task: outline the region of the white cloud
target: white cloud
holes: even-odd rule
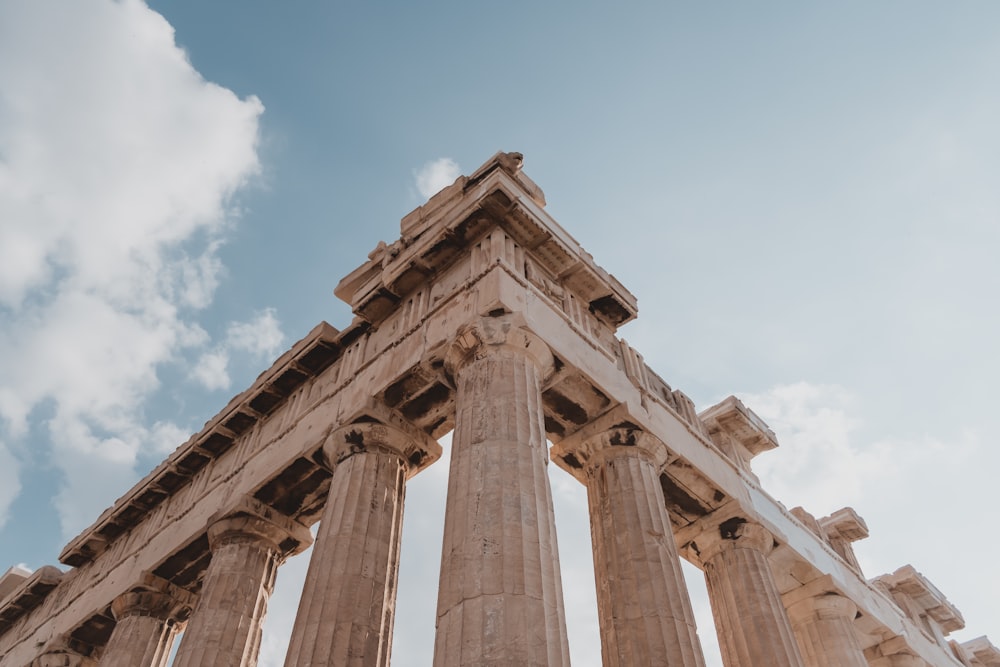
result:
[[[460,166],[450,158],[441,158],[427,162],[414,173],[416,187],[422,197],[429,198],[445,187],[452,184],[461,174]]]
[[[914,493],[914,489],[932,488],[955,473],[968,474],[968,465],[981,450],[980,438],[972,431],[959,431],[946,442],[927,435],[907,438],[885,437],[867,440],[860,435],[864,422],[859,416],[862,407],[852,393],[841,386],[800,383],[777,386],[762,394],[744,394],[741,399],[765,420],[778,436],[780,447],[755,459],[752,465],[767,492],[787,506],[802,506],[817,517],[826,515],[846,506],[851,506],[877,523],[894,513],[939,511],[943,509],[933,495]],[[899,517],[895,516],[885,523],[899,523]]]
[[[879,452],[862,452],[851,439],[858,424],[856,418],[852,416],[853,396],[842,387],[799,382],[775,387],[763,394],[743,396],[744,402],[765,420],[779,438],[780,448],[755,459],[753,466],[762,481],[763,487],[777,499],[789,506],[802,505],[811,512],[825,514],[857,501],[862,490],[861,481],[869,466],[878,466]]]
[[[17,460],[2,441],[0,441],[0,527],[8,520],[8,511],[11,504],[20,492],[21,486],[19,478],[20,466]]]
[[[267,309],[256,314],[252,320],[245,322],[234,322],[228,327],[226,345],[232,349],[246,352],[258,358],[267,357],[275,355],[281,347],[284,337],[280,327],[280,323],[276,317],[274,309]]]
[[[217,390],[228,389],[231,383],[227,369],[229,361],[229,354],[224,350],[220,349],[202,354],[197,362],[192,368],[191,377],[205,388],[209,390]]]
[[[129,484],[139,450],[163,451],[165,435],[177,435],[172,425],[143,426],[143,403],[158,386],[157,367],[176,358],[180,351],[202,345],[208,337],[195,320],[196,310],[209,304],[222,267],[215,251],[230,219],[229,198],[258,172],[257,133],[262,106],[256,98],[240,100],[231,92],[202,79],[173,41],[173,27],[139,0],[46,0],[3,5],[0,15],[0,257],[0,436],[9,445],[24,437],[36,410],[44,404],[53,416],[45,423],[65,485],[57,499],[64,535],[73,535]],[[0,485],[0,526],[18,485],[16,479]]]
[[[275,356],[280,348],[284,337],[278,320],[273,309],[267,309],[255,314],[254,319],[244,322],[233,322],[228,326],[225,339],[212,350],[203,354],[191,371],[190,377],[209,390],[229,389],[231,383],[228,367],[233,352],[242,352],[248,354],[255,361]]]

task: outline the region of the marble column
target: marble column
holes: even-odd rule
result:
[[[694,550],[704,571],[724,665],[728,667],[803,667],[803,662],[772,573],[767,558],[774,545],[772,535],[762,526],[737,517],[723,522],[718,526],[707,530],[694,540]]]
[[[144,582],[132,590],[117,597],[112,603],[111,608],[116,624],[99,663],[100,667],[165,667],[175,636],[190,613],[196,598],[192,594],[171,585],[165,581],[149,575]]]
[[[565,441],[556,446],[561,455],[571,454],[584,465],[573,473],[587,486],[602,644],[604,666],[660,665],[702,667],[705,663],[692,609],[659,479],[660,473],[670,457],[667,447],[654,436],[634,428],[614,428],[571,446]]]
[[[542,381],[554,367],[551,353],[541,340],[518,326],[512,316],[484,318],[461,332],[447,354],[446,365],[456,384],[456,426],[453,436],[438,602],[434,666],[443,667],[482,665],[568,666],[569,658],[551,491],[546,470],[548,461],[541,397]]]
[[[395,604],[405,484],[405,480],[440,457],[440,445],[415,427],[398,428],[379,423],[354,423],[332,432],[322,450],[333,475],[327,500],[305,582],[285,662],[290,667],[358,665],[383,667],[389,664]]]
[[[311,536],[307,528],[259,502],[245,498],[241,507],[211,523],[208,529],[208,538],[212,554],[203,582],[201,594],[182,639],[172,667],[252,667],[257,664],[262,625],[278,567],[290,553],[302,550],[311,543]]]
[[[804,662],[805,667],[868,667],[868,662],[860,645],[853,624],[858,607],[850,600],[837,593],[808,597],[790,604],[786,610]]]

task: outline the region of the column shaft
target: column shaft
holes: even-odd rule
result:
[[[643,665],[704,666],[704,659],[666,508],[663,501],[658,472],[651,461],[640,455],[630,455],[633,448],[617,447],[622,453],[597,465],[588,478],[588,494],[604,667]]]
[[[119,620],[116,624],[106,649],[99,663],[101,667],[165,667],[176,631],[172,624],[168,625],[165,621],[151,616],[129,615]]]
[[[272,593],[278,566],[283,557],[278,547],[279,537],[267,535],[277,530],[256,517],[240,516],[221,520],[208,529],[212,555],[203,583],[201,595],[183,637],[172,667],[253,667],[257,662],[263,622],[269,597]]]
[[[395,453],[377,449],[355,454],[335,466],[331,488],[310,563],[285,663],[290,667],[366,665],[388,666],[391,644],[404,492],[405,464]]]
[[[728,667],[802,667],[803,663],[766,557],[773,544],[770,534],[760,526],[743,523],[719,529],[722,537],[715,537],[709,551],[702,547],[704,570],[724,664]]]
[[[868,667],[868,663],[860,646],[852,623],[857,610],[853,602],[839,595],[826,595],[800,600],[789,607],[788,612],[805,667]]]
[[[568,650],[551,492],[546,470],[548,460],[541,402],[542,365],[528,348],[540,341],[523,331],[492,331],[493,323],[485,321],[477,335],[492,341],[476,348],[456,369],[456,426],[453,437],[438,605],[434,665],[441,667],[493,664],[554,667],[569,664]]]

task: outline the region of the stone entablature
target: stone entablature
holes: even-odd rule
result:
[[[0,602],[0,633],[11,627],[15,621],[41,604],[51,591],[56,588],[63,577],[63,573],[57,568],[52,566],[44,566],[31,573],[23,574],[24,570],[11,568],[5,575],[5,583],[12,588]]]
[[[1000,667],[1000,649],[993,645],[986,636],[981,636],[972,640],[965,642],[961,645],[966,652],[972,656],[971,661],[973,667]]]
[[[730,396],[721,402],[701,412],[699,417],[705,424],[712,441],[735,462],[748,473],[753,474],[751,470],[751,459],[761,453],[775,448],[779,445],[776,436],[763,420],[734,396]]]
[[[929,581],[911,565],[906,565],[889,574],[880,576],[874,579],[874,583],[887,591],[907,616],[925,633],[941,645],[946,645],[945,635],[966,626],[960,611]]]
[[[718,591],[736,590],[745,579],[767,584],[753,603],[786,643],[785,657],[794,664],[796,649],[786,628],[822,628],[810,613],[847,606],[825,600],[799,603],[792,624],[779,606],[821,585],[823,596],[840,596],[857,608],[855,620],[840,618],[837,632],[853,627],[861,651],[880,659],[903,654],[933,665],[961,665],[954,651],[862,576],[848,548],[866,529],[857,514],[840,512],[820,520],[786,509],[764,491],[748,466],[751,457],[778,444],[768,426],[734,397],[698,416],[692,401],[653,372],[635,349],[614,335],[619,325],[637,315],[635,299],[546,214],[541,190],[522,173],[518,154],[498,154],[470,177],[461,179],[402,220],[400,240],[374,249],[367,262],[342,280],[336,291],[358,315],[342,332],[322,322],[187,442],[66,547],[60,559],[73,568],[35,591],[30,578],[0,604],[0,654],[17,666],[37,658],[37,648],[65,640],[85,659],[101,655],[115,626],[112,604],[150,574],[194,596],[218,599],[239,558],[254,559],[257,596],[265,603],[273,573],[286,554],[305,545],[302,530],[321,519],[336,536],[351,525],[348,510],[380,516],[378,583],[389,611],[404,479],[435,459],[432,442],[456,427],[458,410],[482,410],[482,374],[460,380],[460,369],[481,362],[502,372],[504,390],[518,397],[503,409],[530,416],[531,430],[507,438],[525,450],[525,462],[544,455],[544,439],[554,443],[551,459],[586,485],[600,476],[618,486],[595,488],[592,518],[610,540],[616,525],[631,526],[623,488],[655,502],[659,543],[636,524],[631,532],[638,553],[672,568],[675,548],[702,567],[713,558]],[[544,611],[547,639],[535,647],[559,665],[564,655],[555,531],[543,526],[536,535],[541,559],[555,563],[518,574],[546,589]],[[686,660],[697,665],[701,650],[684,609],[670,615],[685,632],[640,639],[604,616],[602,634],[633,648],[611,651],[625,662],[681,648]],[[317,600],[304,612],[295,651],[316,649],[309,619],[328,619],[374,633],[367,649],[332,640],[328,651],[377,651],[385,662],[392,618],[341,621],[341,606]],[[353,480],[372,477],[385,489],[385,506],[329,504]],[[243,519],[231,543],[219,537],[240,507],[283,527],[292,540],[274,538],[255,520]],[[449,647],[470,640],[459,630],[442,637],[439,664],[458,664]],[[606,553],[605,571],[628,575],[628,557]],[[687,600],[668,572],[649,585]],[[438,610],[443,617],[465,599],[456,589]],[[254,633],[234,637],[253,653]],[[346,557],[332,547],[322,549],[331,563]],[[219,545],[230,545],[223,568],[217,555]],[[539,489],[518,491],[538,499],[546,495]],[[464,424],[497,418],[492,412]],[[508,335],[522,346],[514,354]]]
[[[260,375],[252,387],[238,395],[197,434],[179,448],[100,516],[96,522],[68,544],[60,555],[60,562],[72,566],[81,565],[106,549],[109,543],[126,531],[169,496],[186,484],[201,470],[232,447],[239,437],[289,397],[306,381],[325,369],[338,355],[341,337],[337,330],[322,322],[291,349],[276,360],[269,369]]]
[[[401,239],[390,245],[380,244],[369,256],[369,261],[344,278],[335,290],[336,295],[351,305],[356,314],[372,324],[380,324],[411,294],[443,271],[492,227],[498,226],[509,236],[488,236],[492,247],[478,249],[487,253],[486,264],[503,260],[540,283],[551,296],[561,296],[564,289],[572,293],[602,322],[614,330],[637,315],[636,299],[619,282],[595,264],[592,257],[542,209],[544,197],[539,188],[521,172],[521,155],[513,153],[497,153],[470,177],[461,177],[401,221]]]

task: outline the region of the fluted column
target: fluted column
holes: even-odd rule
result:
[[[384,666],[389,664],[395,604],[405,480],[440,457],[440,445],[413,427],[406,429],[370,422],[350,424],[331,433],[322,450],[333,475],[330,490],[309,565],[285,663],[288,667],[347,666]]]
[[[304,526],[255,501],[245,499],[243,507],[211,523],[208,529],[208,538],[212,554],[204,579],[200,598],[194,610],[173,663],[173,667],[252,667],[256,664],[260,645],[261,631],[268,600],[273,590],[277,568],[290,552],[302,550],[311,543],[311,535]]]
[[[853,623],[857,610],[856,605],[849,599],[837,594],[827,594],[807,598],[794,602],[788,606],[787,613],[804,662],[806,667],[868,667],[868,662],[858,641]]]
[[[582,466],[573,473],[587,486],[602,644],[604,666],[662,665],[700,667],[705,664],[692,609],[659,479],[660,472],[667,463],[669,453],[665,445],[652,435],[633,428],[614,428],[579,442],[562,442],[553,449],[560,456],[572,455]]]
[[[706,531],[695,540],[693,545],[704,571],[724,665],[728,667],[802,667],[803,663],[766,557],[773,547],[773,537],[763,526],[736,517]]]
[[[518,327],[511,316],[484,318],[459,334],[445,361],[456,385],[456,426],[453,436],[438,603],[434,666],[445,667],[489,665],[560,666],[570,664],[551,493],[546,468],[548,462],[541,399],[541,381],[552,370],[552,355],[541,339]]]
[[[101,667],[165,667],[173,641],[183,622],[191,612],[195,599],[193,595],[151,575],[136,588],[117,597],[112,603],[111,608],[116,624],[99,663]]]

